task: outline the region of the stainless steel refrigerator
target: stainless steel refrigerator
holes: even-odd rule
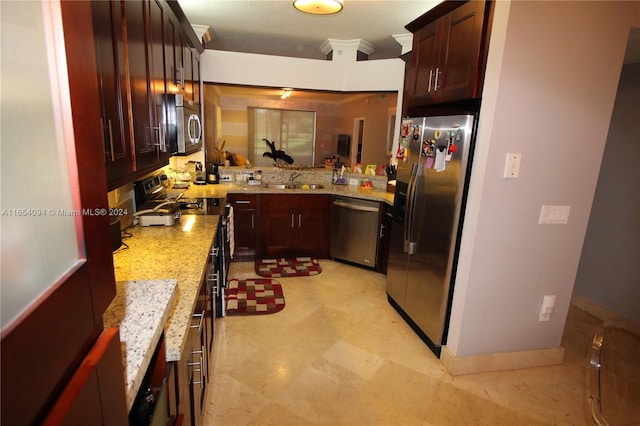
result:
[[[475,136],[474,115],[403,118],[397,155],[398,162],[397,179],[392,217],[390,251],[388,263],[386,290],[390,302],[436,355],[440,356],[441,346],[446,343],[446,337],[464,209],[471,161],[470,154]]]

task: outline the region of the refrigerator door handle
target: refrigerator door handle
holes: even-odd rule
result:
[[[405,216],[404,221],[405,225],[404,230],[404,251],[409,254],[413,254],[415,243],[411,243],[411,237],[413,230],[413,226],[415,203],[415,189],[416,185],[418,164],[413,164],[407,192],[407,207],[405,211]]]

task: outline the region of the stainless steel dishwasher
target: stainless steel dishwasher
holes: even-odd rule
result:
[[[332,209],[332,226],[330,254],[332,258],[346,261],[366,266],[375,269],[378,238],[380,205],[378,202],[342,197],[334,197]]]

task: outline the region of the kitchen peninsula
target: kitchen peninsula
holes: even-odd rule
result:
[[[219,216],[185,216],[173,227],[134,227],[127,230],[132,236],[123,240],[129,247],[114,254],[114,268],[117,281],[131,281],[173,279],[177,280],[176,301],[165,327],[165,335],[167,351],[167,361],[177,361],[184,346],[191,319],[191,313],[196,302],[198,289],[204,273],[209,252],[218,224]],[[190,227],[185,226],[192,223]]]
[[[105,327],[119,327],[119,331],[122,349],[124,373],[126,390],[125,392],[127,407],[130,410],[151,360],[154,350],[160,341],[164,326],[169,316],[175,301],[177,282],[174,278],[165,280],[141,281],[118,281],[116,297],[110,305],[104,315]]]
[[[194,392],[204,392],[208,361],[204,340],[209,340],[213,330],[206,327],[205,308],[200,302],[207,271],[209,257],[219,222],[219,215],[185,215],[173,226],[128,227],[123,241],[126,245],[113,255],[115,276],[119,287],[124,283],[130,291],[135,288],[137,301],[144,308],[132,314],[145,318],[155,308],[147,302],[154,299],[153,290],[136,288],[148,281],[167,281],[174,284],[174,303],[168,302],[170,309],[160,325],[160,330],[164,329],[164,339],[159,346],[157,339],[146,347],[141,355],[123,338],[125,377],[127,384],[126,396],[129,409],[136,397],[142,379],[154,365],[148,365],[156,347],[164,348],[164,354],[159,355],[167,364],[161,366],[161,375],[166,377],[169,406],[166,415],[170,417],[183,417],[188,425],[192,416],[202,412],[194,408]],[[145,360],[141,363],[130,362],[141,357]],[[198,371],[202,377],[198,380],[193,378]]]

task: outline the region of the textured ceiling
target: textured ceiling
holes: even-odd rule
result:
[[[361,0],[344,0],[344,10],[337,15],[315,16],[305,14],[294,9],[291,0],[177,0],[191,24],[209,26],[214,38],[204,48],[209,49],[315,59],[326,59],[319,47],[328,39],[346,40],[361,39],[373,45],[375,50],[368,58],[372,60],[398,57],[401,53],[401,45],[391,36],[401,34],[411,34],[403,27],[439,3],[441,0],[381,0],[377,1]],[[282,88],[242,88],[230,86],[217,86],[218,93],[233,96],[256,96],[268,98],[277,98]],[[640,62],[640,29],[631,32],[625,63]],[[343,102],[346,95],[317,92],[296,92],[296,97],[329,102]]]
[[[437,0],[412,1],[408,0],[381,0],[377,1],[357,0],[344,0],[344,10],[336,15],[320,16],[308,15],[293,8],[291,0],[177,0],[191,24],[210,26],[213,33],[213,40],[205,45],[206,49],[317,59],[326,59],[319,47],[328,39],[347,40],[361,39],[373,45],[375,50],[368,59],[398,58],[401,53],[401,45],[391,36],[399,34],[411,34],[403,27],[441,2]]]

